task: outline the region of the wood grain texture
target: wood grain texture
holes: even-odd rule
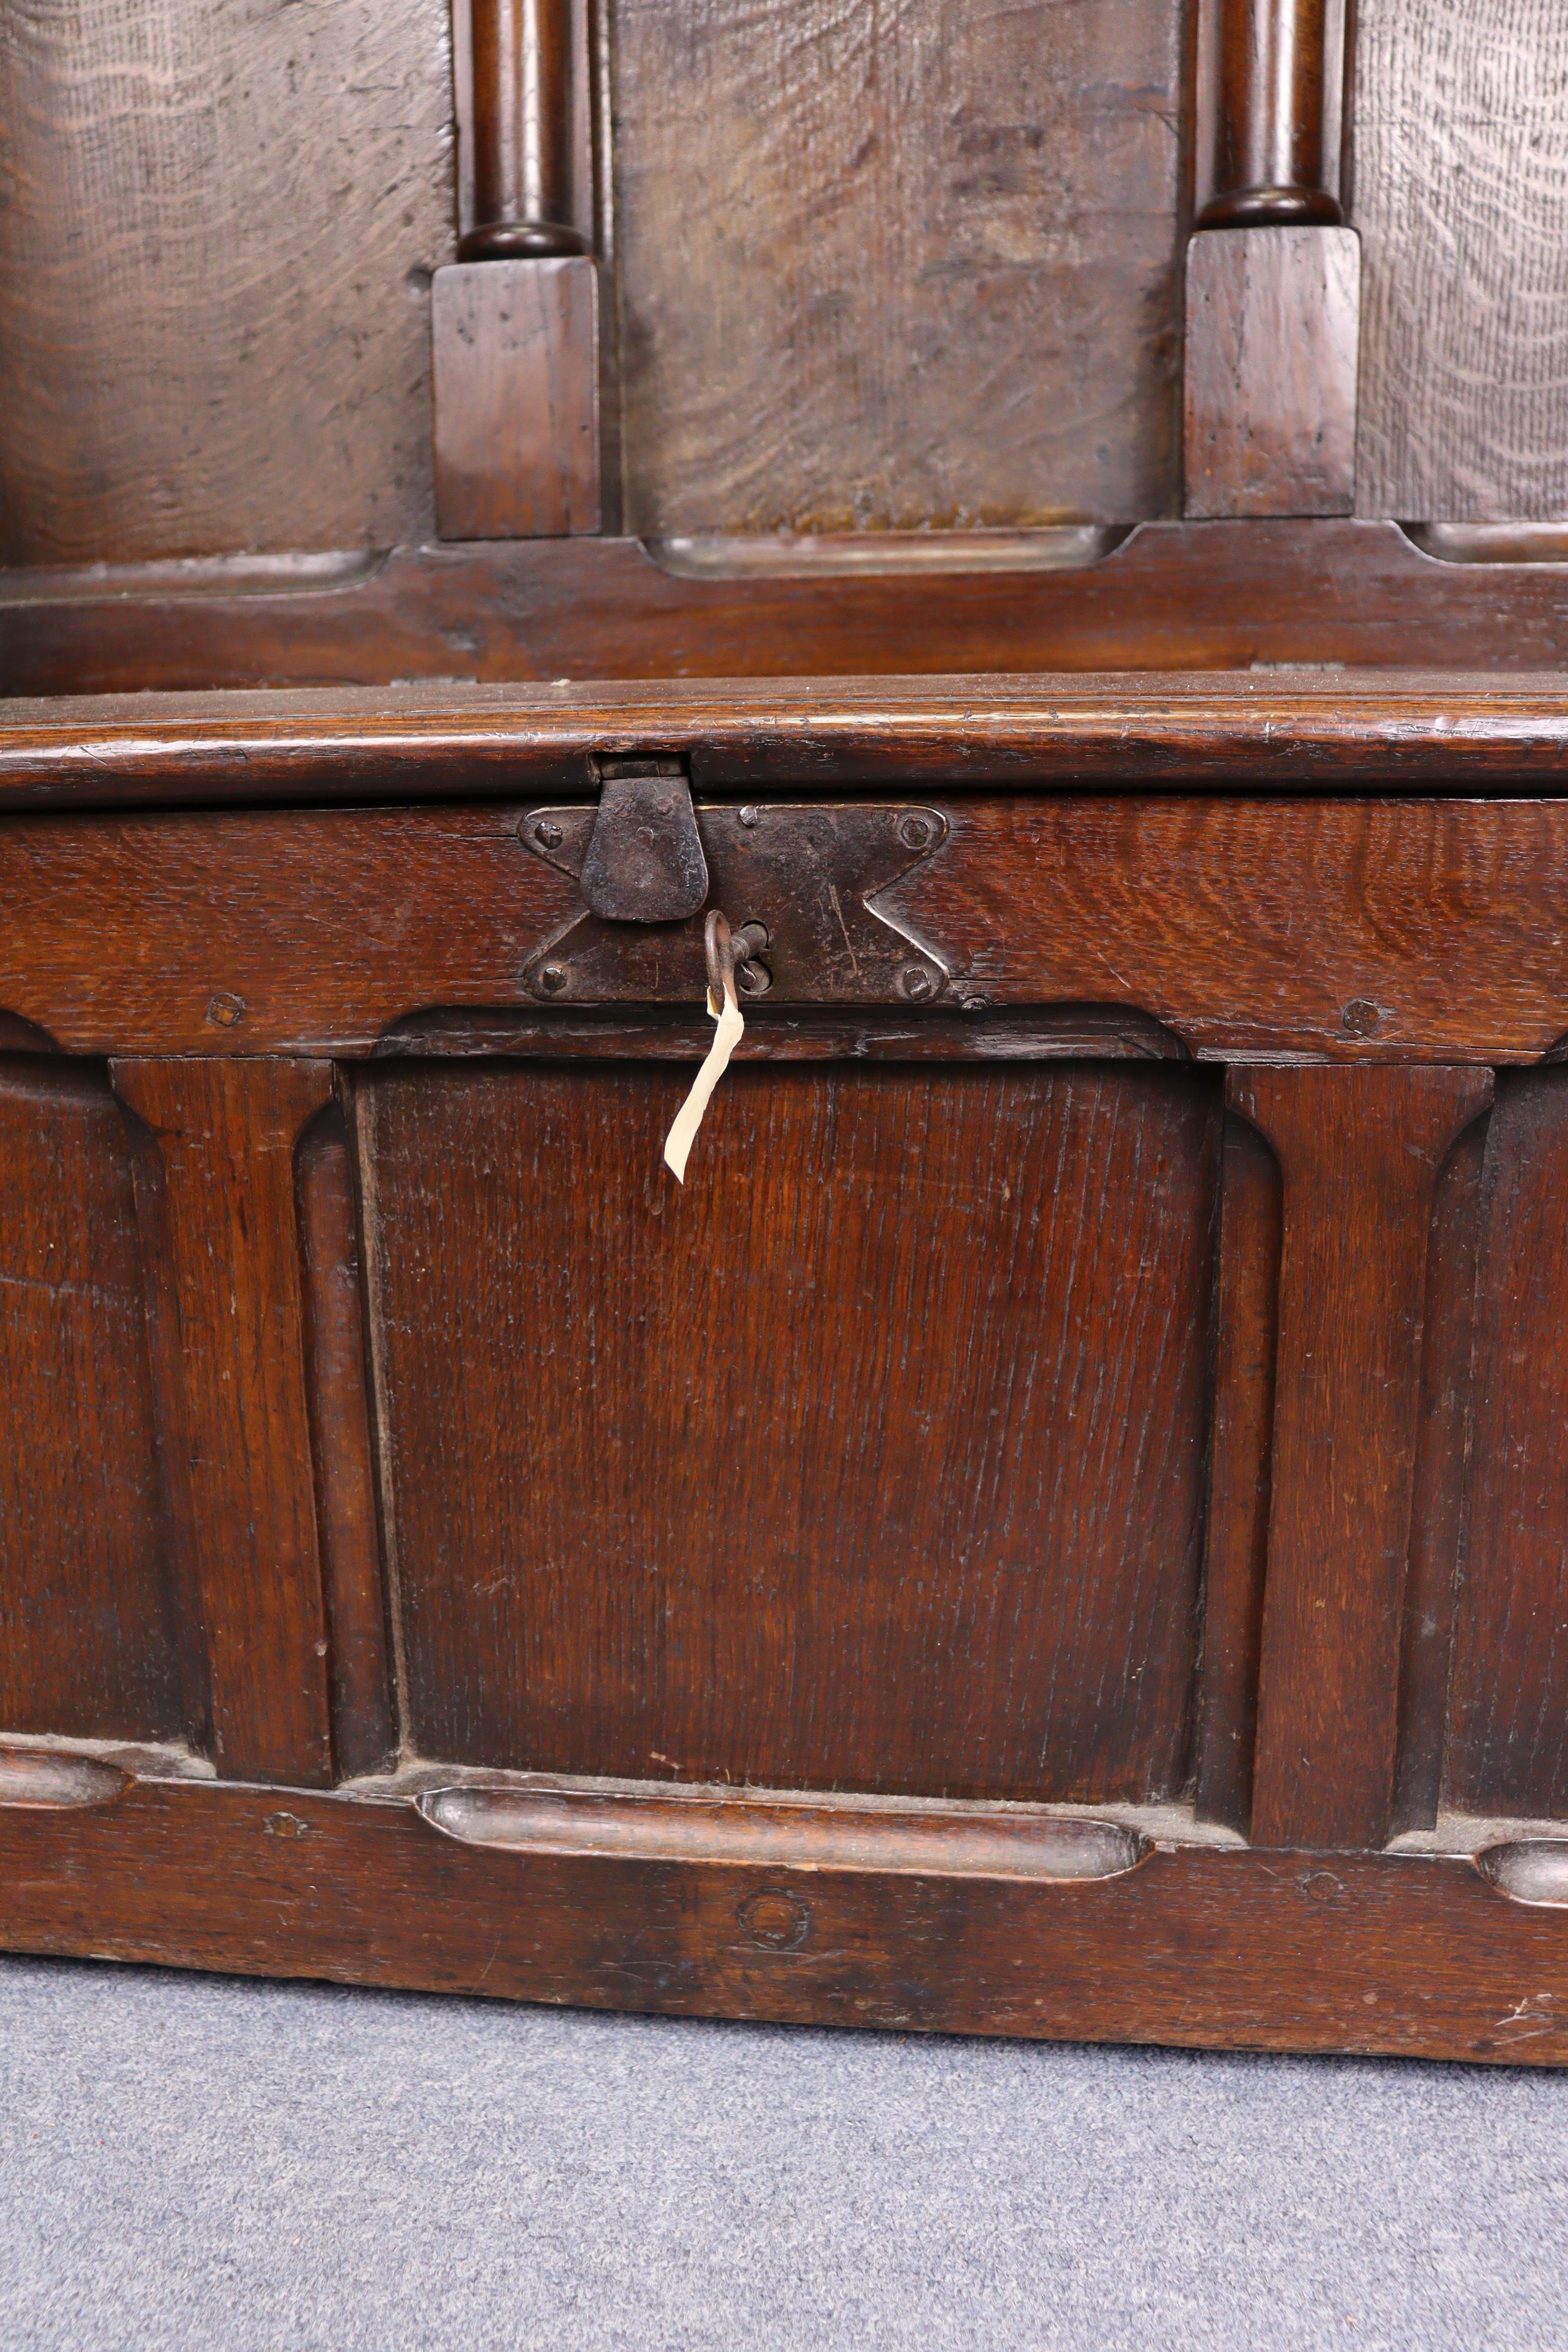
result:
[[[331,1097],[326,1066],[255,1060],[114,1063],[115,1090],[148,1129],[156,1154],[141,1205],[155,1276],[154,1366],[171,1517],[196,1593],[210,1682],[213,1757],[225,1777],[324,1786],[331,1778],[326,1635],[304,1371],[301,1262],[295,1203],[294,1150],[301,1128]]]
[[[0,578],[0,692],[29,695],[385,684],[411,680],[544,681],[779,679],[789,695],[810,680],[984,675],[1005,694],[1000,673],[1215,671],[1421,667],[1506,681],[1568,667],[1568,564],[1454,564],[1420,552],[1395,523],[1328,520],[1142,524],[1105,560],[1079,572],[944,576],[925,567],[909,577],[692,579],[666,571],[636,541],[579,540],[401,549],[310,590],[290,572],[252,571],[248,587],[226,566],[156,578],[32,572]],[[1200,705],[1216,681],[1187,679]],[[1136,697],[1142,680],[1121,676],[1121,690]]]
[[[595,127],[600,106],[599,91],[606,62],[607,40],[593,38],[594,0],[571,0],[564,78],[566,154],[555,158],[557,184],[552,217],[578,231],[581,250],[609,252],[609,209],[601,205],[601,175],[596,168]],[[485,128],[479,118],[488,110],[483,96],[476,110],[473,11],[469,0],[454,0],[451,9],[452,73],[457,152],[457,189],[459,226],[465,236],[482,226],[479,200],[479,147]],[[523,161],[514,145],[510,160],[497,152],[492,133],[506,131],[495,101],[510,102],[519,87],[503,93],[480,62],[480,78],[490,81],[491,161],[500,163],[503,176]],[[505,5],[492,16],[491,35],[504,31]],[[512,183],[521,196],[523,173],[518,172]],[[560,54],[557,47],[557,95],[561,91]],[[535,150],[535,182],[538,185],[537,164],[545,159]],[[607,122],[600,135],[607,152]]]
[[[1208,229],[1338,222],[1346,0],[1207,0],[1200,11],[1198,103],[1200,225]]]
[[[1235,228],[1195,236],[1187,247],[1184,395],[1185,512],[1191,517],[1341,516],[1354,510],[1361,250],[1354,231],[1334,226]]]
[[[600,522],[596,272],[592,260],[574,259],[473,262],[437,270],[432,295],[437,525],[444,539],[556,538],[597,530]]]
[[[0,1068],[0,1731],[127,1740],[179,1738],[186,1728],[164,1532],[130,1137],[101,1073],[59,1063],[5,1056]]]
[[[1358,0],[1355,118],[1355,217],[1364,241],[1366,279],[1357,507],[1361,512],[1422,519],[1561,518],[1568,514],[1568,60],[1559,0]]]
[[[1549,793],[1568,790],[1568,674],[1334,673],[1328,675],[971,677],[480,686],[58,698],[0,702],[0,810],[237,803],[435,800],[525,791],[555,800],[592,796],[601,757],[679,753],[697,789],[711,793],[873,785],[965,795],[986,787],[1121,792],[1183,785],[1247,793],[1402,787],[1436,797],[1511,789]]]
[[[1389,1835],[1394,1804],[1401,1643],[1417,1434],[1427,1247],[1439,1170],[1459,1130],[1485,1108],[1492,1083],[1485,1072],[1435,1069],[1352,1071],[1307,1067],[1230,1072],[1226,1098],[1268,1138],[1281,1166],[1284,1186],[1268,1559],[1258,1697],[1252,1833],[1256,1844],[1376,1848]]]
[[[334,1101],[306,1126],[296,1156],[299,1228],[303,1250],[306,1361],[320,1549],[328,1625],[330,1695],[334,1762],[341,1778],[384,1769],[396,1750],[387,1599],[384,1580],[369,1409],[370,1393],[353,1157],[342,1112]]]
[[[688,1076],[666,1066],[444,1068],[427,1064],[374,1071],[362,1097],[378,1365],[411,1741],[418,1753],[489,1765],[896,1793],[1099,1799],[1168,1794],[1185,1780],[1202,1504],[1214,1096],[1205,1076],[1125,1064],[1111,1072],[773,1066],[731,1072],[678,1194],[658,1154]]]
[[[1551,1819],[1568,1813],[1568,1478],[1562,1432],[1568,1409],[1568,1357],[1563,1304],[1568,1276],[1568,1072],[1553,1069],[1502,1081],[1487,1142],[1478,1244],[1468,1489],[1450,1700],[1444,1799],[1456,1811]]]
[[[467,37],[468,131],[471,147],[468,197],[474,215],[458,248],[464,261],[582,252],[583,241],[573,224],[578,157],[574,153],[579,11],[572,0],[466,0],[462,12]]]
[[[1557,944],[1568,869],[1568,800],[1400,801],[975,796],[936,803],[949,829],[943,846],[878,898],[881,913],[929,945],[952,976],[923,1008],[934,1021],[1010,1007],[1091,1006],[1153,1020],[1203,1060],[1513,1064],[1539,1059],[1568,1031],[1568,979]],[[12,818],[0,827],[0,1006],[72,1053],[365,1055],[391,1026],[437,1009],[547,1012],[522,975],[581,908],[576,885],[519,842],[525,809],[489,803],[359,811]],[[656,971],[642,953],[617,971],[606,955],[603,1003],[699,1005],[700,917]],[[864,1003],[868,992],[828,942],[795,982],[781,968],[770,1003]],[[792,888],[782,861],[746,911],[766,926]],[[884,1001],[910,1018],[889,961]]]
[[[0,222],[0,549],[6,562],[115,562],[239,548],[321,548],[419,538],[430,530],[427,274],[453,251],[449,40],[445,0],[335,0],[333,6],[268,8],[253,0],[90,0],[67,10],[8,0],[0,19],[0,116],[7,125]]]
[[[1197,1816],[1247,1832],[1251,1814],[1258,1689],[1268,1551],[1281,1221],[1280,1170],[1262,1135],[1240,1119],[1227,1116],[1224,1127],[1214,1331],[1214,1359],[1204,1584],[1199,1726],[1194,1796]]]
[[[1460,1135],[1437,1181],[1428,1257],[1418,1442],[1412,1504],[1412,1529],[1400,1678],[1399,1753],[1393,1826],[1395,1833],[1433,1828],[1440,1802],[1474,1395],[1472,1359],[1480,1198],[1489,1122],[1479,1119]]]
[[[917,529],[1079,519],[1119,521],[1175,509],[1187,8],[1148,0],[1038,0],[1002,12],[965,0],[845,11],[829,0],[700,0],[675,10],[660,0],[620,0],[615,24],[615,177],[625,402],[625,512],[634,531]]]
[[[629,1859],[728,1861],[804,1870],[1068,1880],[1103,1879],[1137,1866],[1150,1850],[1145,1837],[1129,1824],[1035,1806],[875,1802],[709,1787],[701,1790],[647,1784],[541,1780],[535,1775],[521,1785],[455,1780],[420,1796],[420,1814],[444,1834],[525,1854],[571,1853],[618,1853]],[[798,1945],[803,1920],[795,1902],[786,1895],[750,1906],[751,1920],[778,1949]]]
[[[1342,2051],[1532,2064],[1568,2063],[1568,1922],[1561,1912],[1511,1902],[1468,1860],[1162,1849],[1130,1873],[1101,1882],[1030,1885],[508,1854],[441,1837],[410,1806],[217,1787],[142,1782],[110,1805],[49,1813],[0,1809],[0,1940],[11,1948],[650,2011],[922,2030],[1260,2049]],[[783,1889],[803,1906],[806,1933],[792,1949],[767,1945],[747,1924],[756,1896]]]

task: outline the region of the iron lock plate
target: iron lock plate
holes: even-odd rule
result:
[[[885,892],[941,847],[950,829],[942,813],[928,806],[853,803],[835,804],[704,804],[695,811],[710,883],[705,904],[723,909],[733,930],[760,925],[767,942],[760,950],[775,1000],[804,1003],[934,1003],[951,989],[954,976],[949,961],[900,915],[877,903]],[[523,983],[541,1002],[561,1003],[701,1002],[707,987],[701,909],[679,922],[610,921],[584,907],[529,957]],[[518,827],[522,845],[580,883],[600,813],[595,805],[581,804],[529,810]]]

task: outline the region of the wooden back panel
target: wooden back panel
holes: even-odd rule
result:
[[[1163,0],[1100,0],[998,11],[964,0],[847,11],[827,0],[622,2],[615,15],[616,184],[627,529],[642,534],[868,530],[1125,520],[1179,511],[1180,255],[1187,205],[1191,5]]]
[[[129,562],[240,549],[332,549],[420,539],[431,531],[428,275],[455,246],[449,30],[445,0],[342,0],[329,8],[267,14],[233,0],[99,0],[70,15],[8,4],[0,14],[0,119],[6,124],[0,225],[0,560],[14,565]]]
[[[881,11],[620,0],[599,16],[595,108],[580,79],[572,100],[578,144],[597,110],[607,384],[605,513],[638,534],[848,532],[1157,518],[1180,511],[1181,275],[1195,173],[1195,1],[1088,0],[998,14],[963,0]],[[0,8],[0,110],[8,127],[0,235],[0,562],[29,566],[416,543],[432,533],[429,281],[455,253],[462,195],[453,142],[467,85],[446,0],[257,18],[231,1],[105,0],[68,28],[12,0]],[[1364,0],[1352,102],[1351,218],[1365,240],[1358,512],[1419,519],[1562,516],[1568,508],[1568,439],[1561,388],[1568,310],[1568,195],[1553,0]]]

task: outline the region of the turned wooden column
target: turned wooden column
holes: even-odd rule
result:
[[[587,240],[570,224],[573,208],[572,133],[573,26],[570,0],[471,0],[472,133],[475,223],[458,245],[460,261],[557,257],[584,254]]]
[[[1353,511],[1360,278],[1360,241],[1343,223],[1338,187],[1338,151],[1345,69],[1342,0],[1211,0],[1204,28],[1208,188],[1188,250],[1185,401],[1186,513],[1195,517],[1345,515]]]
[[[578,153],[574,99],[576,19],[571,0],[470,0],[468,19],[471,95],[467,123],[472,177],[472,222],[459,240],[458,264],[436,271],[432,296],[435,486],[438,532],[448,539],[538,538],[593,533],[600,528],[598,278],[579,220],[592,158]]]
[[[1338,56],[1329,60],[1328,0],[1219,0],[1214,29],[1211,192],[1198,217],[1200,229],[1339,224],[1342,217],[1326,135],[1330,76],[1342,75],[1342,26],[1336,22]]]

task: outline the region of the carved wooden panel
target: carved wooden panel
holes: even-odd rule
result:
[[[742,1066],[728,1077],[680,1192],[661,1166],[659,1144],[690,1073],[645,1062],[592,1066],[397,1065],[370,1073],[360,1097],[389,1518],[411,1743],[422,1754],[492,1766],[907,1793],[1103,1799],[1172,1793],[1187,1776],[1205,1466],[1212,1198],[1218,1104],[1210,1074],[1147,1067]]]
[[[336,0],[331,7],[262,8],[250,0],[89,0],[71,9],[0,3],[0,561],[16,563],[128,561],[229,550],[339,548],[428,536],[431,527],[427,276],[455,242],[447,0]]]
[[[0,1061],[0,1730],[132,1740],[177,1736],[183,1717],[154,1429],[142,1271],[135,1213],[132,1136],[100,1072],[28,1056]]]
[[[1447,1803],[1462,1811],[1546,1818],[1568,1816],[1568,1071],[1553,1069],[1500,1079],[1486,1144],[1477,1255],[1468,1517],[1463,1537],[1445,1791]]]
[[[890,7],[845,9],[827,0],[618,0],[615,31],[616,185],[628,529],[649,533],[860,530],[1131,519],[1175,510],[1179,435],[1180,221],[1185,197],[1187,7],[1163,0],[1037,0],[1003,11],[969,0],[900,0]]]
[[[1412,519],[1559,518],[1568,515],[1568,47],[1561,0],[1357,0],[1353,219],[1363,239],[1363,299],[1357,503],[1360,513]]]

